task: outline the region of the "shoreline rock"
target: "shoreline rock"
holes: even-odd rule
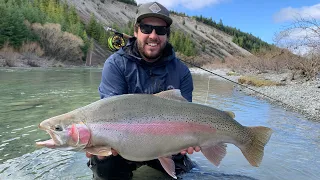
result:
[[[304,81],[287,81],[284,86],[275,86],[255,87],[249,86],[253,89],[269,96],[279,101],[277,101],[267,98],[262,95],[244,90],[247,94],[263,98],[274,104],[280,105],[285,108],[299,113],[304,115],[308,119],[316,122],[320,122],[320,79],[315,79],[315,80],[303,82]],[[274,81],[279,82],[283,80],[283,74],[271,74],[267,73],[262,75],[265,79],[271,79]],[[269,78],[272,76],[274,78]]]

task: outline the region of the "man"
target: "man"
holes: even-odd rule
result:
[[[127,45],[112,55],[106,61],[102,73],[102,79],[99,87],[99,91],[101,98],[106,98],[110,96],[131,93],[145,93],[152,94],[171,89],[180,89],[183,97],[192,102],[193,83],[191,74],[188,68],[179,60],[176,57],[172,47],[168,42],[172,20],[169,16],[169,11],[163,6],[156,2],[143,4],[139,7],[134,28],[134,37],[130,39]],[[98,157],[87,154],[90,159],[87,164],[92,170],[94,174],[94,179],[131,179],[132,175],[132,171],[143,165],[147,165],[159,170],[165,172],[158,159],[146,162],[134,162],[124,159],[113,150],[113,155],[106,157]],[[176,173],[186,172],[190,170],[193,165],[191,161],[185,154],[187,153],[191,154],[195,151],[200,151],[200,147],[190,147],[187,149],[183,150],[178,154],[173,156],[176,168]],[[133,151],[138,151],[138,149],[133,149]]]

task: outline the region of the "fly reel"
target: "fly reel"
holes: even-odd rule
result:
[[[125,46],[125,40],[122,34],[118,33],[115,33],[114,35],[108,38],[108,46],[111,51],[116,51],[120,49],[121,47]]]

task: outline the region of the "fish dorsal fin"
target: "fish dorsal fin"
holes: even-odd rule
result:
[[[154,94],[154,95],[165,99],[172,100],[187,102],[189,102],[181,95],[181,91],[178,89],[173,89],[171,90],[164,91]]]
[[[232,118],[234,119],[235,117],[235,113],[234,113],[230,111],[223,111]]]

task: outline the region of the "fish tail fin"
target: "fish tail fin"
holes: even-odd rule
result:
[[[251,141],[247,143],[243,146],[240,148],[243,154],[252,166],[258,167],[260,164],[262,160],[264,153],[264,146],[266,145],[270,138],[272,133],[272,129],[265,127],[260,126],[256,127],[247,127],[250,132],[251,136]]]

